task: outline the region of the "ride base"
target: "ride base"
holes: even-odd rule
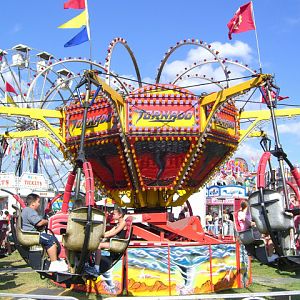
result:
[[[167,222],[167,213],[151,213],[149,214],[134,214],[133,235],[130,244],[122,258],[108,271],[94,280],[87,280],[85,285],[74,285],[73,288],[80,291],[105,295],[151,296],[168,296],[191,295],[216,292],[222,290],[247,287],[251,282],[250,260],[244,247],[230,237],[225,237],[217,239],[204,233],[198,218],[194,216],[173,222]],[[101,255],[106,255],[104,250]]]

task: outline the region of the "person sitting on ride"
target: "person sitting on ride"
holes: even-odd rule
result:
[[[240,227],[241,231],[244,231],[252,227],[256,227],[256,224],[252,220],[247,201],[242,201],[241,203],[241,207],[238,213],[238,220]],[[274,246],[271,239],[269,235],[261,234],[258,230],[254,230],[253,233],[254,238],[259,239],[263,239],[265,243],[266,252],[268,257],[268,261],[270,262],[278,258],[278,254],[274,254]]]
[[[246,201],[242,201],[241,203],[241,207],[238,213],[238,221],[240,228],[241,231],[245,231],[246,230],[253,226],[255,226],[255,222],[252,221],[249,209],[248,204]]]
[[[11,216],[7,210],[4,213],[3,221],[4,219],[7,222],[6,227],[7,225],[6,235],[4,239],[3,243],[7,251],[7,255],[11,255],[12,251],[11,245],[10,244],[9,237],[11,234],[11,221],[10,223]]]
[[[44,219],[38,214],[38,210],[40,206],[40,197],[36,194],[31,193],[26,197],[26,201],[28,206],[22,210],[22,229],[26,231],[39,231],[48,224],[48,220]],[[49,269],[50,272],[63,272],[68,271],[68,266],[64,260],[58,260],[57,253],[57,247],[56,240],[54,236],[46,233],[41,231],[39,243],[45,248],[49,256],[51,262]]]
[[[126,222],[124,218],[124,213],[121,207],[115,206],[113,212],[113,216],[112,218],[115,223],[115,226],[109,230],[104,233],[104,237],[100,242],[98,247],[98,251],[96,253],[95,262],[95,266],[93,267],[87,267],[86,270],[88,273],[99,274],[100,272],[101,250],[102,249],[109,249],[110,247],[110,243],[109,239],[114,238],[125,239],[127,229],[126,224]]]

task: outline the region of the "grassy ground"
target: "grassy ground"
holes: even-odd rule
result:
[[[72,296],[81,299],[103,299],[106,297],[97,296],[93,294],[87,295],[69,290],[64,290],[55,286],[48,280],[41,280],[38,274],[31,270],[22,259],[16,251],[11,256],[0,259],[0,292],[17,293],[28,293],[37,289],[37,288],[46,289],[51,293],[51,291],[64,296]],[[293,273],[283,272],[277,270],[266,266],[261,265],[257,262],[253,261],[252,267],[253,277],[253,284],[247,288],[243,289],[236,289],[223,291],[221,294],[228,293],[238,293],[261,292],[269,292],[293,290],[300,290],[300,280]],[[21,273],[14,272],[14,268],[21,268],[23,272]],[[300,298],[295,296],[291,299],[295,300]]]
[[[42,281],[37,273],[28,268],[25,262],[20,256],[16,250],[11,256],[0,259],[0,267],[1,271],[0,276],[0,292],[24,293],[27,291],[35,289],[40,286],[47,288],[49,284],[47,281]],[[20,273],[13,272],[15,268],[22,268],[24,272]]]
[[[248,288],[240,289],[235,289],[223,291],[222,293],[235,293],[266,292],[289,291],[300,290],[300,278],[293,273],[282,271],[263,265],[262,265],[257,261],[253,260],[252,265],[252,272],[253,282]],[[300,297],[293,296],[292,300],[296,299],[300,299]]]

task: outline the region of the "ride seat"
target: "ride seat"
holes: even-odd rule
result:
[[[55,235],[60,244],[62,246],[62,231],[64,230],[66,231],[68,219],[68,214],[60,212],[57,212],[57,213],[49,218],[48,228],[52,231]],[[66,256],[65,249],[64,247],[61,247],[61,250],[59,256],[61,258],[65,258]]]
[[[64,246],[69,250],[77,251],[81,252],[84,243],[85,235],[85,227],[87,223],[88,207],[81,207],[71,211],[68,218],[67,228],[62,240]],[[88,245],[88,251],[97,251],[99,243],[101,239],[104,235],[105,227],[105,216],[103,212],[96,208],[92,208],[92,213],[91,230]]]
[[[249,229],[242,231],[240,227],[240,225],[238,221],[238,212],[234,212],[233,215],[236,232],[237,232],[240,239],[243,244],[246,245],[252,244],[257,241],[257,242],[261,240],[261,235],[256,227],[250,227]]]
[[[132,216],[128,216],[125,220],[126,224],[126,230],[125,239],[116,238],[112,237],[110,240],[110,245],[109,249],[106,249],[110,252],[119,253],[123,253],[126,249],[127,248],[130,241],[132,230],[132,226],[133,218]]]
[[[264,199],[264,203],[267,211],[267,215],[269,220],[270,226],[273,231],[284,231],[294,227],[293,215],[285,211],[284,205],[284,201],[281,194],[275,191],[267,189],[263,190]],[[263,216],[261,203],[259,201],[259,191],[256,191],[249,196],[250,209],[252,217],[260,233],[267,234],[269,233]]]
[[[16,220],[17,218],[16,225],[16,234],[18,242],[23,246],[29,247],[33,246],[40,245],[39,240],[40,242],[40,233],[36,231],[26,231],[22,229],[22,221],[20,209],[17,206],[13,205],[13,207],[16,211]]]

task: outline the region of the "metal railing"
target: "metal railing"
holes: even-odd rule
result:
[[[229,299],[252,300],[262,300],[267,299],[275,299],[278,297],[282,298],[284,295],[285,299],[289,299],[293,300],[293,296],[300,295],[300,290],[292,291],[268,292],[247,293],[225,294],[208,294],[198,295],[176,296],[164,296],[142,297],[121,297],[122,300],[160,300],[194,300],[215,299]],[[114,300],[121,299],[118,297],[109,297],[104,300]],[[294,297],[294,299],[299,299],[298,297]]]
[[[7,299],[23,299],[46,300],[77,300],[79,299],[74,297],[68,296],[60,296],[42,295],[28,294],[24,294],[6,293],[0,293],[0,299],[4,298]]]

